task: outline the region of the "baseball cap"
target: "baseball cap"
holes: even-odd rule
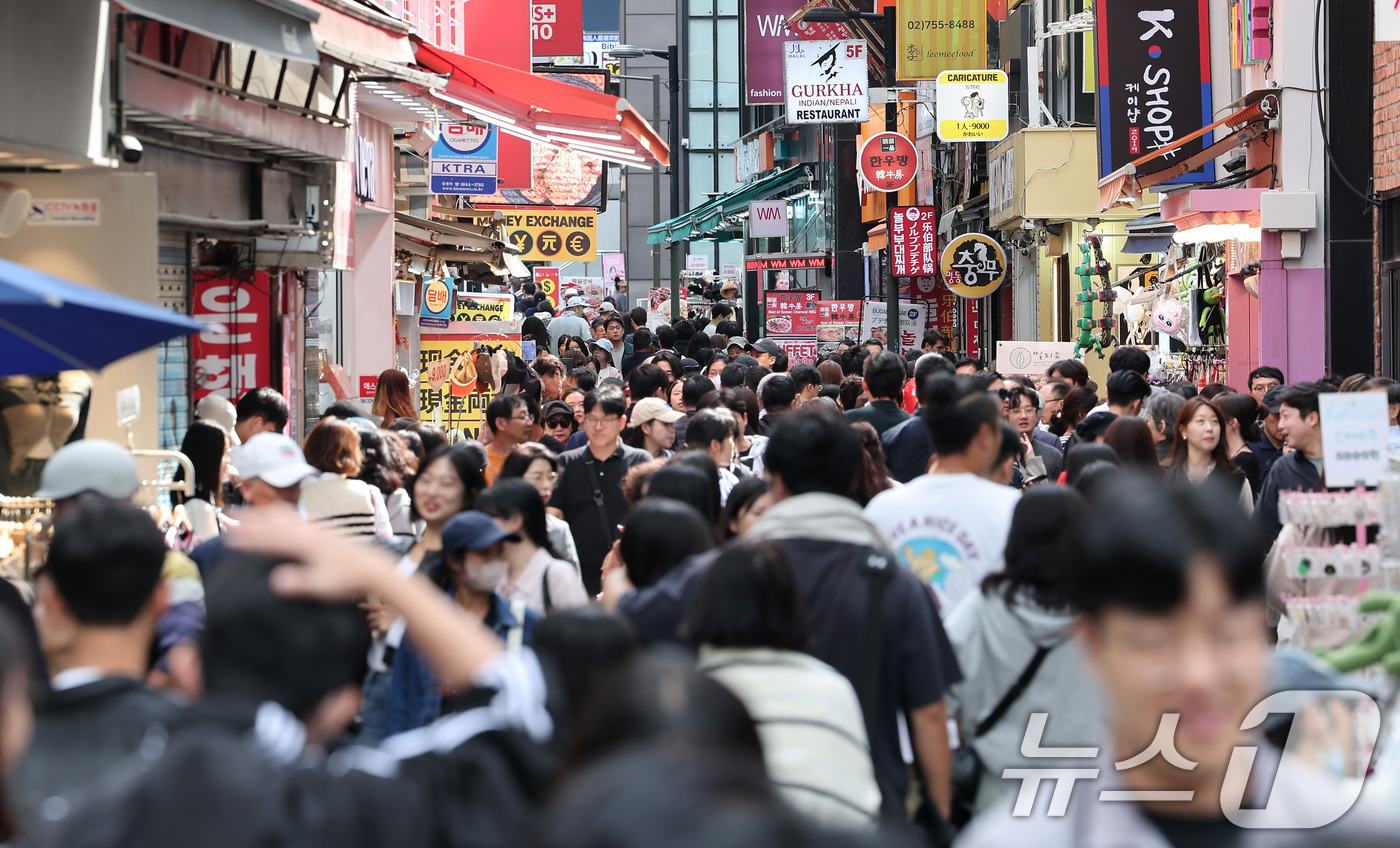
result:
[[[599,308],[601,313],[607,313],[616,311],[616,307],[609,301],[603,301]]]
[[[480,550],[488,548],[502,540],[519,541],[519,535],[502,530],[490,516],[481,511],[471,510],[461,512],[449,519],[442,530],[442,554],[452,555],[471,550]]]
[[[62,500],[90,491],[115,500],[130,500],[141,487],[141,477],[135,460],[127,450],[115,442],[98,439],[83,439],[64,446],[54,453],[43,467],[39,488],[33,495],[38,498]]]
[[[752,356],[746,354],[735,358],[731,364],[736,364],[748,367],[754,367],[759,365],[758,361]]]
[[[638,402],[634,407],[629,417],[629,424],[635,427],[654,420],[659,420],[665,423],[673,423],[685,417],[683,413],[675,410],[658,398],[650,397]]]
[[[565,308],[586,308],[588,304],[587,300],[581,296],[576,295],[569,298],[566,303]]]
[[[1281,401],[1282,395],[1286,387],[1282,386],[1275,386],[1264,395],[1263,404],[1267,409],[1270,414],[1277,415],[1281,413]]]
[[[195,406],[194,415],[195,420],[202,420],[217,424],[228,434],[233,445],[241,444],[235,431],[236,417],[236,409],[230,400],[222,395],[210,394],[198,401]]]
[[[779,344],[772,340],[767,338],[763,338],[753,343],[750,349],[776,356],[783,354],[784,350]]]
[[[728,338],[727,347],[738,346],[744,350],[749,350],[750,346],[746,338],[739,336]]]
[[[610,340],[603,338],[595,339],[590,342],[590,347],[595,347],[607,351],[610,355],[614,354],[614,348]]]
[[[280,433],[260,433],[230,451],[230,462],[237,468],[242,480],[259,479],[271,486],[281,489],[296,485],[308,476],[317,473],[317,469],[306,463],[303,453],[294,440]]]
[[[685,375],[690,376],[700,373],[701,369],[700,363],[695,359],[687,357],[682,357],[681,362]]]

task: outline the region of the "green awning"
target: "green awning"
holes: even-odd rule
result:
[[[763,200],[787,191],[795,182],[808,180],[808,171],[805,165],[796,165],[736,189],[730,193],[714,199],[677,217],[648,228],[648,245],[686,241],[720,241],[734,238],[733,232],[742,228],[731,217],[746,212],[749,201]]]

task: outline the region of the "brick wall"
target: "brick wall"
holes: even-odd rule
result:
[[[1373,48],[1374,65],[1373,90],[1375,106],[1373,144],[1373,191],[1380,195],[1400,188],[1400,42],[1376,42]],[[1374,281],[1374,329],[1376,372],[1380,373],[1382,357],[1381,274],[1381,234],[1383,213],[1378,209],[1373,218],[1373,256],[1376,273]]]

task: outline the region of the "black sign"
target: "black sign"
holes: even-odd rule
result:
[[[803,254],[754,256],[746,260],[746,271],[756,271],[811,269],[826,269],[829,264],[829,254],[820,254]]]
[[[1208,0],[1114,0],[1096,5],[1098,96],[1098,124],[1101,176],[1112,173],[1128,163],[1168,147],[1212,122]],[[1144,164],[1138,171],[1145,174],[1169,168],[1200,152],[1212,142],[1209,133]],[[1214,164],[1209,162],[1199,169],[1169,182],[1214,182]]]

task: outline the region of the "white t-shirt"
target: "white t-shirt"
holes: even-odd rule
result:
[[[876,496],[865,509],[865,517],[883,533],[902,562],[933,589],[943,614],[949,613],[963,598],[977,590],[983,577],[1004,568],[1004,553],[1013,512],[1021,493],[971,474],[932,474],[921,475],[901,488],[886,491]]]

